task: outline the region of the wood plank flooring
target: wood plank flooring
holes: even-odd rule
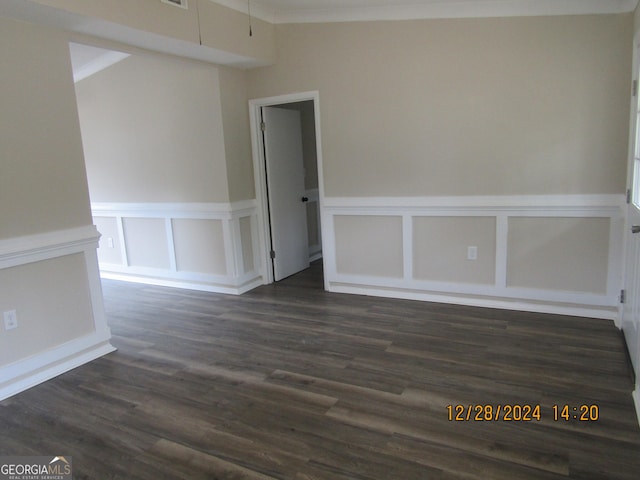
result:
[[[0,455],[72,455],[75,479],[294,479],[299,480],[526,479],[640,479],[640,433],[631,397],[632,379],[620,332],[608,321],[326,293],[321,290],[322,272],[317,262],[309,270],[273,286],[264,286],[239,297],[104,281],[105,306],[116,352],[0,403]],[[541,405],[541,421],[449,421],[446,405]],[[599,405],[598,421],[553,420],[552,405]]]

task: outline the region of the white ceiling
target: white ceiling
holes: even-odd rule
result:
[[[247,13],[249,3],[253,15],[273,23],[293,23],[372,20],[394,20],[424,18],[447,18],[513,16],[532,16],[597,14],[630,12],[636,8],[639,0],[211,0],[218,3]]]

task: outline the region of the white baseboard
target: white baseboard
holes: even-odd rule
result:
[[[256,275],[236,286],[221,285],[195,281],[191,281],[180,279],[162,278],[157,276],[153,277],[139,275],[126,273],[118,273],[105,271],[101,271],[101,278],[108,279],[166,287],[187,289],[206,292],[236,295],[240,295],[263,284],[262,276]]]
[[[69,341],[61,345],[54,346],[31,356],[0,367],[0,401],[115,350],[109,343],[111,335],[105,318],[96,255],[96,251],[99,234],[93,224],[82,227],[2,240],[0,244],[0,269],[6,269],[78,254],[83,255],[86,269],[86,278],[92,310],[93,333]],[[43,322],[47,319],[35,319]]]
[[[328,288],[330,292],[412,300],[480,307],[563,315],[614,320],[618,314],[616,309],[612,307],[569,306],[544,302],[539,303],[520,300],[510,300],[502,298],[484,298],[480,297],[453,295],[445,293],[436,293],[409,291],[394,288],[390,289],[353,285],[336,284],[329,282]]]
[[[622,280],[622,221],[624,217],[625,199],[623,195],[531,195],[527,196],[414,197],[325,197],[322,210],[322,244],[325,268],[325,285],[329,291],[497,308],[600,318],[619,322],[619,296]],[[610,220],[608,252],[596,252],[608,255],[606,274],[601,288],[587,287],[577,282],[558,288],[552,282],[532,288],[518,287],[510,282],[508,265],[510,258],[510,221],[523,217],[557,219],[567,218],[582,219],[604,218]],[[414,235],[415,219],[431,217],[449,218],[482,217],[495,219],[495,242],[488,248],[495,253],[493,282],[485,284],[417,279],[414,270],[417,240]],[[338,264],[336,217],[395,217],[401,227],[392,234],[394,241],[402,243],[400,276],[379,276],[356,273],[357,268]],[[374,263],[378,260],[373,256],[361,261],[366,268],[365,262]]]
[[[122,252],[121,263],[100,262],[100,277],[105,278],[153,285],[237,295],[263,284],[262,276],[252,267],[245,268],[245,260],[252,260],[252,265],[259,265],[255,244],[257,235],[255,223],[256,210],[255,199],[230,203],[92,203],[92,210],[94,217],[113,218],[118,226],[120,247]],[[206,273],[191,271],[181,268],[176,252],[173,221],[177,219],[208,220],[221,221],[223,234],[223,244],[211,247],[224,250],[224,271],[220,273]],[[127,254],[128,249],[127,238],[123,221],[132,218],[149,218],[164,220],[167,234],[166,257],[162,258],[167,268],[157,268],[150,266],[132,265]],[[245,259],[243,251],[241,221],[246,218],[250,220],[251,236],[253,243],[253,259]]]
[[[4,380],[0,385],[0,400],[10,397],[100,357],[116,350],[109,342],[110,336],[108,332],[96,333],[86,337],[71,341],[42,353],[14,363],[1,368]]]

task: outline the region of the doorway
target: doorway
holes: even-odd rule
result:
[[[635,388],[633,394],[639,421],[640,423],[640,103],[638,99],[638,83],[640,76],[640,35],[636,35],[634,46],[634,90],[631,103],[631,118],[630,149],[627,186],[627,203],[625,241],[625,270],[624,287],[622,291],[622,329],[628,349],[635,376]]]
[[[306,92],[295,94],[251,100],[249,104],[257,207],[261,266],[265,284],[270,284],[308,267],[309,262],[322,258],[322,225],[323,185],[319,103],[319,92]],[[293,158],[281,160],[279,156],[287,154],[302,157],[296,163]]]

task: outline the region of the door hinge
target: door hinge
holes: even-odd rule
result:
[[[270,253],[270,257],[271,259],[275,259],[276,257],[275,251],[273,250],[271,250]]]
[[[626,302],[626,291],[623,289],[622,288],[620,295],[620,303],[623,304]]]
[[[632,89],[632,93],[633,97],[636,97],[638,93],[638,80],[633,80]]]
[[[263,120],[260,125],[261,131],[266,131],[266,124]]]
[[[626,194],[626,203],[629,204],[631,203],[631,189],[627,189]]]

